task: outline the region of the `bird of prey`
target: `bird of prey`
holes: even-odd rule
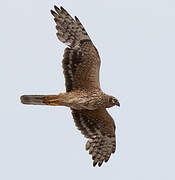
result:
[[[120,106],[119,101],[115,97],[105,94],[101,89],[99,80],[100,58],[97,50],[93,44],[89,36],[81,23],[77,17],[73,19],[63,7],[58,8],[57,6],[54,6],[54,10],[55,11],[51,10],[51,14],[53,15],[56,25],[57,33],[56,33],[59,40],[69,46],[65,49],[62,64],[65,80],[66,92],[55,95],[24,95],[20,97],[22,104],[42,105],[61,106],[66,106],[71,109],[73,118],[77,127],[81,132],[88,140],[86,144],[86,148],[92,156],[93,162],[94,167],[97,163],[100,167],[103,162],[107,162],[109,159],[112,153],[114,153],[116,148],[115,125],[114,121],[105,108],[109,108],[115,105]]]

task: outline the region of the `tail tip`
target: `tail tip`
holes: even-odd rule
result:
[[[26,103],[29,99],[28,100],[27,96],[23,95],[20,97],[20,100],[22,104],[26,104]]]

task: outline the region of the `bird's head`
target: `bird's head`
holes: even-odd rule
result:
[[[111,96],[110,95],[108,100],[111,107],[115,105],[120,107],[120,103],[119,102],[115,97]]]

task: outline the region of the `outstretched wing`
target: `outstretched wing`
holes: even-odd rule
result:
[[[93,164],[94,167],[97,163],[100,167],[101,166],[103,162],[107,162],[109,159],[112,153],[114,153],[116,148],[115,127],[115,126],[114,122],[112,118],[106,110],[107,109],[98,109],[93,111],[87,110],[72,110],[72,114],[76,125],[78,128],[82,133],[88,140],[86,144],[86,150],[88,150],[90,155],[91,154],[92,154]]]
[[[61,7],[59,8],[55,6],[55,11],[51,10],[51,12],[54,17],[55,23],[56,21],[57,36],[60,41],[68,45],[70,47],[65,49],[63,61],[62,61],[64,72],[66,83],[66,88],[67,92],[78,89],[100,88],[99,77],[100,62],[100,58],[96,48],[95,47],[89,37],[83,26],[77,17],[74,19],[69,15],[65,9]]]

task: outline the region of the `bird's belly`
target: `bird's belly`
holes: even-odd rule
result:
[[[93,110],[97,109],[101,107],[100,104],[97,103],[97,101],[92,100],[88,98],[79,98],[78,100],[76,99],[77,100],[73,99],[69,101],[70,104],[68,105],[72,107],[71,108],[79,110],[87,109],[88,110]]]

